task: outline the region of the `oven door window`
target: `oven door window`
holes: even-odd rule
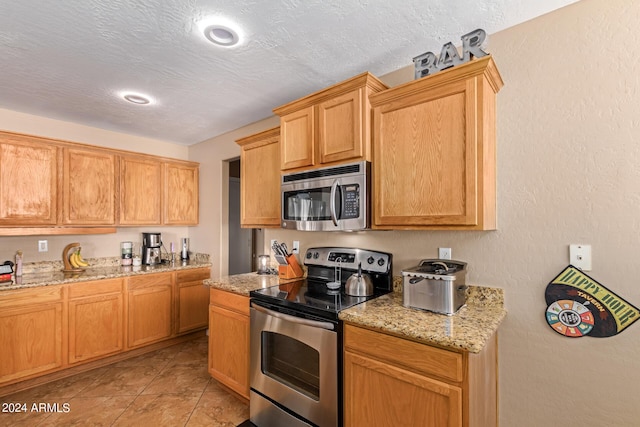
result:
[[[288,336],[272,332],[262,331],[262,354],[261,367],[262,373],[283,384],[319,402],[320,385],[319,376],[320,355],[317,350],[303,343]]]

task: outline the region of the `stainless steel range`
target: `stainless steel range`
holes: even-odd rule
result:
[[[307,249],[303,262],[308,268],[307,279],[250,292],[251,306],[250,421],[259,427],[280,426],[342,426],[342,326],[337,316],[340,311],[392,291],[392,255],[382,252],[352,248],[320,247]],[[358,266],[362,266],[362,276],[367,275],[373,283],[374,291],[371,296],[354,296],[345,294],[345,283],[350,275],[358,273]]]

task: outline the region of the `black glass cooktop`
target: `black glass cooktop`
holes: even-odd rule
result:
[[[344,290],[344,282],[339,290],[331,290],[326,286],[326,282],[309,279],[305,279],[256,290],[251,291],[250,296],[257,300],[266,302],[288,310],[301,312],[337,321],[339,311],[353,306],[382,295],[389,292],[381,289],[375,289],[374,295],[366,297],[359,297],[347,295]]]

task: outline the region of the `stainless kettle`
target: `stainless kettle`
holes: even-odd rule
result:
[[[374,294],[374,287],[371,278],[366,274],[362,274],[361,262],[358,267],[358,273],[350,276],[346,282],[345,287],[345,294],[353,296],[370,296]]]

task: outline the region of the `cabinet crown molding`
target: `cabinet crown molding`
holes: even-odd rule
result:
[[[364,87],[370,88],[374,93],[386,90],[389,87],[376,77],[368,72],[366,72],[308,95],[304,97],[273,109],[274,113],[279,116],[285,115],[298,110],[315,105],[319,103],[342,94]]]
[[[462,65],[459,65],[432,75],[408,82],[384,91],[377,93],[371,95],[369,99],[372,107],[399,99],[403,98],[413,93],[428,91],[443,85],[448,85],[458,81],[461,82],[471,78],[483,75],[496,94],[505,85],[492,57],[488,56],[470,61]]]

